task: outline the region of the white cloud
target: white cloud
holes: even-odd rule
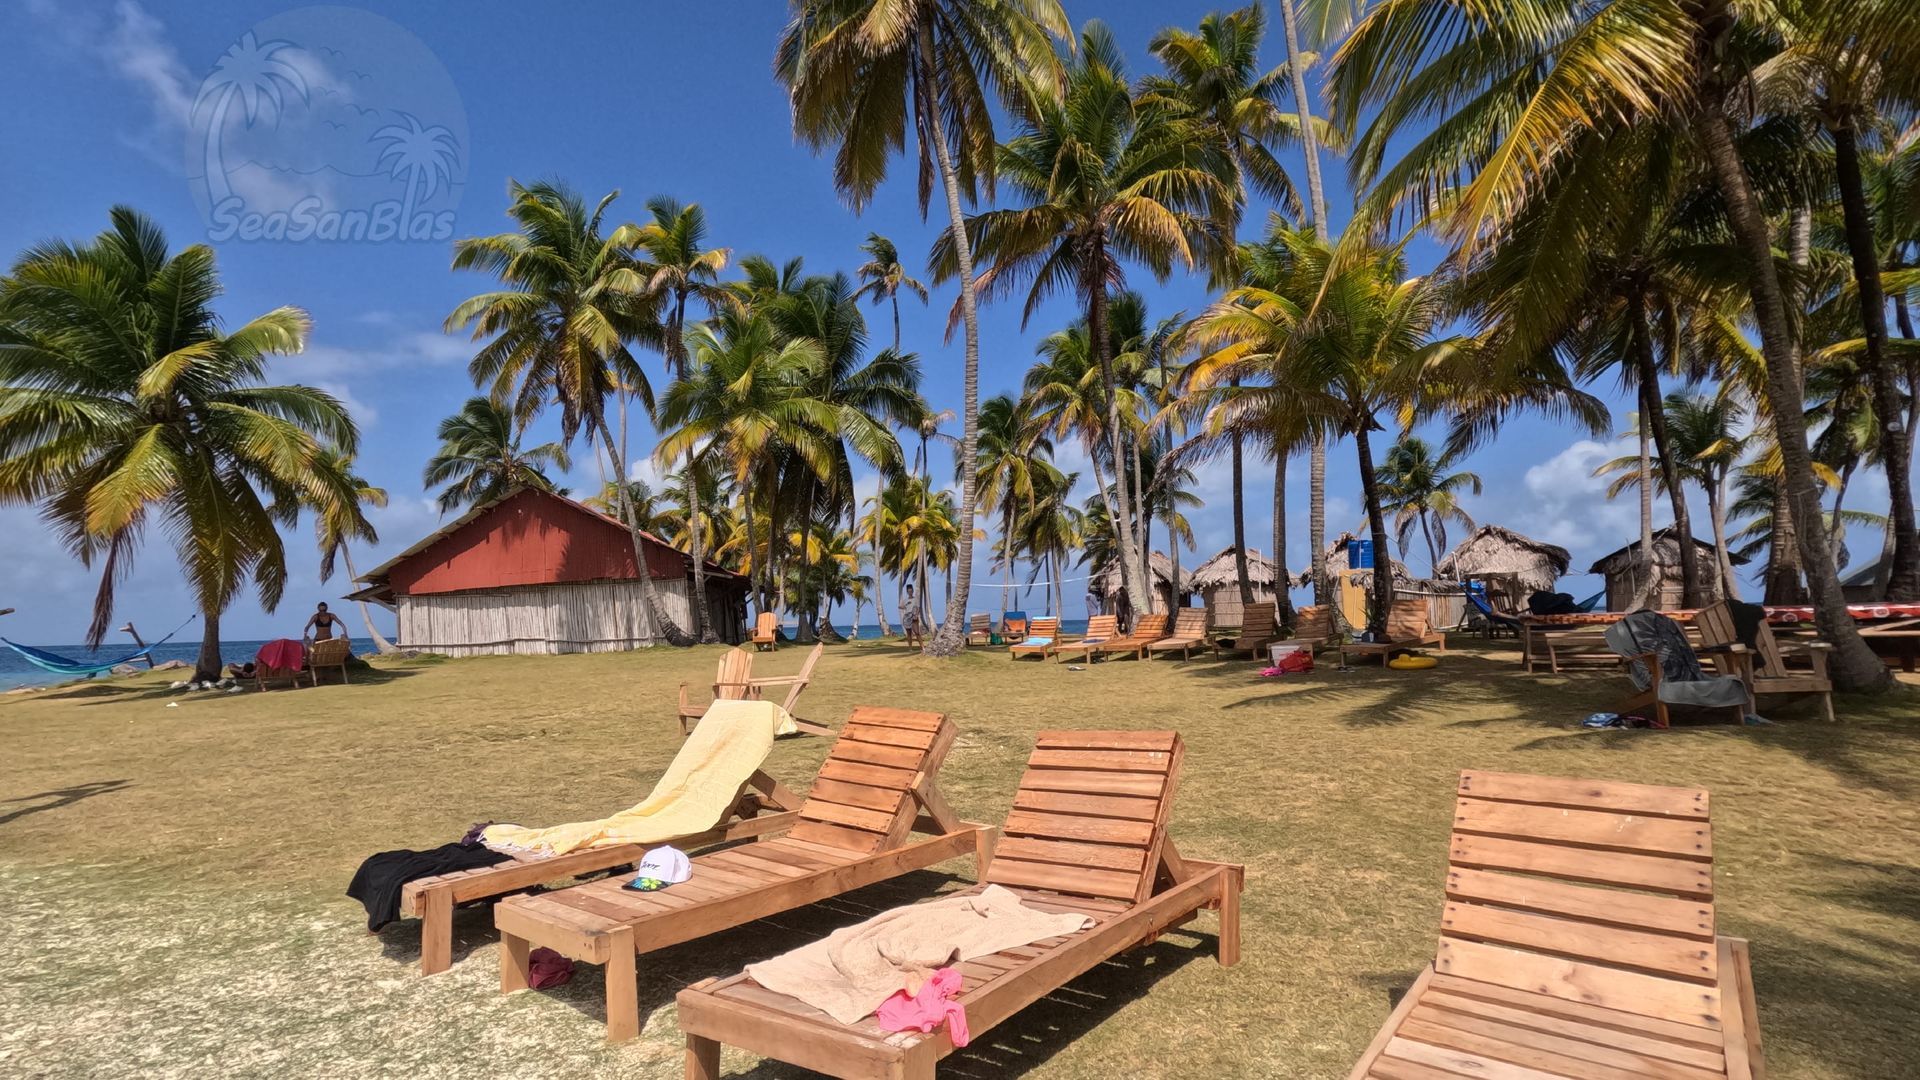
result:
[[[1604,494],[1609,480],[1594,476],[1594,470],[1613,458],[1637,454],[1637,440],[1623,437],[1607,444],[1588,439],[1578,440],[1551,457],[1525,470],[1523,485],[1533,500],[1506,512],[1503,519],[1511,521],[1516,529],[1541,540],[1577,551],[1604,553],[1638,532],[1638,494],[1609,502]],[[1655,526],[1662,525],[1664,500],[1655,499]],[[1498,495],[1489,501],[1499,506]],[[1489,520],[1503,520],[1490,515]]]
[[[358,347],[329,344],[310,344],[301,354],[276,361],[306,379],[338,378],[371,372],[426,367],[445,367],[467,363],[479,346],[463,337],[430,331],[412,331],[370,346]]]
[[[46,0],[31,0],[27,9],[47,27],[51,39],[62,51],[82,58],[135,88],[149,109],[151,124],[138,131],[122,132],[121,140],[167,168],[181,168],[180,141],[189,120],[196,83],[190,69],[166,38],[164,25],[135,0],[117,0],[109,10]]]

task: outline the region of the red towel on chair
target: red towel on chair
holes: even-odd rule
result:
[[[301,641],[293,639],[279,639],[265,643],[256,654],[256,663],[273,669],[295,671],[301,670],[305,662],[305,646]]]

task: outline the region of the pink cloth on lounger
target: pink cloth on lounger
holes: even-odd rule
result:
[[[956,1047],[965,1047],[971,1039],[963,1007],[951,999],[960,993],[963,981],[960,973],[953,967],[937,969],[913,996],[899,990],[881,1004],[875,1014],[879,1025],[887,1031],[896,1032],[915,1030],[925,1033],[936,1030],[943,1021],[947,1023],[951,1042]]]

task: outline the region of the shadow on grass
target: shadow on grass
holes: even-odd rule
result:
[[[1822,896],[1848,906],[1865,909],[1900,918],[1920,921],[1920,867],[1905,864],[1846,858],[1815,853],[1810,857],[1828,871],[1854,879],[1847,884],[1822,891]]]
[[[92,797],[117,791],[130,786],[131,781],[124,779],[91,782],[0,800],[0,805],[20,803],[39,803],[13,809],[0,814],[0,826],[31,815],[64,807]]]
[[[87,683],[50,691],[38,696],[42,700],[63,701],[86,705],[114,705],[186,698],[210,698],[228,694],[231,690],[195,691],[170,688],[168,684],[143,680],[136,683]],[[412,677],[420,673],[416,667],[384,667],[366,666],[352,669],[349,674],[350,683],[343,683],[329,672],[317,688],[304,682],[297,687],[290,687],[278,681],[262,692],[251,681],[240,683],[245,694],[279,693],[291,690],[354,691],[386,685]]]

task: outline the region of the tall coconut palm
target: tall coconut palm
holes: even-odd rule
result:
[[[355,472],[353,457],[332,448],[322,448],[319,457],[322,466],[315,470],[319,499],[310,498],[309,509],[313,511],[320,555],[319,578],[323,584],[332,577],[337,561],[344,563],[349,582],[358,580],[350,549],[350,541],[378,543],[377,531],[364,513],[367,507],[384,508],[389,504],[386,490],[374,486]],[[374,624],[367,602],[360,599],[358,606],[370,638],[379,652],[385,654],[396,651],[393,643],[382,635]]]
[[[983,504],[996,508],[1001,519],[1002,613],[1007,609],[1012,586],[1012,567],[1018,548],[1013,527],[1022,510],[1031,505],[1036,492],[1036,474],[1053,468],[1044,458],[1052,452],[1051,442],[1032,421],[1029,412],[1013,396],[1003,394],[988,399],[981,406],[978,451],[973,467],[977,471],[976,488]]]
[[[860,247],[869,259],[855,270],[863,285],[855,293],[856,298],[871,298],[875,304],[886,301],[891,307],[895,353],[902,349],[898,294],[903,289],[918,297],[924,305],[930,296],[925,285],[911,276],[899,261],[897,249],[892,240],[870,231],[867,241]]]
[[[465,300],[446,319],[447,330],[469,329],[475,341],[485,340],[468,367],[476,386],[487,387],[524,422],[551,404],[558,405],[563,446],[584,433],[590,447],[597,440],[615,478],[626,478],[630,466],[606,416],[609,397],[633,391],[650,403],[650,385],[630,349],[630,343],[662,343],[657,301],[633,255],[641,229],[628,223],[603,233],[603,219],[619,192],[609,193],[590,208],[578,194],[555,183],[520,184],[509,186],[514,231],[456,241],[452,268],[493,274],[503,287]],[[642,536],[624,499],[620,514],[629,529],[642,600],[656,634],[677,646],[691,645],[697,640],[674,622],[660,603],[647,564]]]
[[[1381,466],[1384,508],[1394,514],[1397,548],[1404,560],[1413,529],[1418,526],[1426,542],[1430,557],[1430,573],[1436,568],[1442,552],[1447,550],[1447,524],[1456,523],[1469,532],[1475,527],[1472,517],[1460,506],[1459,495],[1467,490],[1479,496],[1484,488],[1480,477],[1471,471],[1452,471],[1462,454],[1450,448],[1436,452],[1425,440],[1411,434],[1402,436],[1386,453]]]
[[[918,200],[924,218],[936,176],[943,187],[959,280],[959,305],[964,328],[962,460],[972,460],[976,451],[978,396],[978,323],[971,245],[964,226],[963,199],[994,192],[996,143],[989,96],[997,94],[1009,111],[1024,111],[1029,96],[1050,97],[1058,92],[1062,70],[1051,39],[1067,37],[1071,29],[1057,0],[919,0],[908,5],[890,0],[793,0],[794,15],[778,43],[774,66],[777,77],[789,88],[795,132],[816,150],[835,144],[835,184],[856,210],[864,208],[883,179],[895,151],[905,146],[909,121],[918,141]],[[928,654],[951,656],[963,651],[972,556],[970,547],[960,554],[957,589],[941,628],[927,643]],[[968,482],[961,494],[961,532],[972,533],[977,496]]]
[[[1023,322],[1054,292],[1067,289],[1081,304],[1106,393],[1109,451],[1115,464],[1116,532],[1125,586],[1144,612],[1154,597],[1140,553],[1148,545],[1136,507],[1116,389],[1115,346],[1108,317],[1111,293],[1124,286],[1126,263],[1138,262],[1163,281],[1175,267],[1219,267],[1224,261],[1223,223],[1233,221],[1237,194],[1230,157],[1218,142],[1204,137],[1197,120],[1131,96],[1123,57],[1108,28],[1094,20],[1082,30],[1080,51],[1070,62],[1064,98],[1036,101],[1022,119],[1020,135],[1002,148],[996,162],[1001,179],[1025,204],[1022,208],[989,210],[966,219],[966,232],[986,267],[976,283],[989,299],[1024,288]],[[966,273],[952,234],[942,234],[931,258],[938,281]]]
[[[300,353],[311,323],[303,310],[282,306],[226,331],[213,307],[222,290],[213,249],[201,244],[171,252],[158,225],[129,207],[114,207],[109,228],[89,243],[50,241],[26,250],[0,282],[0,504],[38,504],[46,521],[84,565],[102,571],[86,641],[97,646],[112,623],[116,587],[130,572],[149,525],[159,524],[174,543],[181,572],[204,622],[195,680],[220,677],[220,617],[249,581],[269,612],[280,602],[288,576],[280,527],[294,523],[301,508],[353,499],[356,489],[325,450],[351,455],[357,447],[357,429],[338,399],[308,386],[264,384],[269,356]]]
[[[521,448],[522,428],[508,409],[488,397],[476,396],[465,402],[459,411],[441,421],[437,433],[440,445],[423,470],[424,489],[443,488],[436,501],[442,513],[489,502],[523,486],[550,492],[554,487],[546,469],[565,471],[572,466],[564,446],[554,441],[529,448]]]
[[[1667,429],[1672,433],[1669,452],[1676,458],[1673,469],[1662,468],[1650,482],[1665,485],[1668,475],[1699,486],[1706,499],[1714,536],[1719,596],[1732,598],[1739,595],[1727,534],[1728,487],[1733,468],[1744,453],[1746,438],[1738,433],[1745,411],[1731,394],[1711,395],[1674,393],[1663,401]],[[1618,458],[1597,467],[1594,475],[1613,478],[1606,491],[1610,499],[1647,481],[1636,458]]]
[[[1083,544],[1083,514],[1069,500],[1080,474],[1055,471],[1036,474],[1034,496],[1015,524],[1020,548],[1035,565],[1038,573],[1044,574],[1043,593],[1048,600],[1048,613],[1057,616],[1064,607],[1064,571],[1068,554]]]

